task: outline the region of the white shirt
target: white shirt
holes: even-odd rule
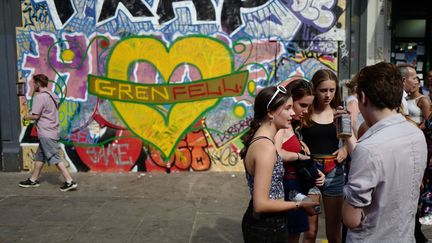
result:
[[[418,105],[419,99],[426,96],[421,95],[421,96],[418,97],[413,99],[408,99],[407,102],[408,105],[407,105],[409,113],[410,118],[418,124],[422,123],[423,121],[422,111]]]
[[[379,243],[387,242],[396,243],[410,243],[415,242],[414,235],[414,226],[420,190],[420,185],[426,165],[427,157],[427,149],[424,135],[415,125],[408,121],[400,114],[394,114],[378,122],[368,129],[364,135],[360,138],[353,152],[348,181],[344,189],[345,200],[354,207],[358,207],[363,209],[365,216],[359,227],[348,231],[346,242]]]

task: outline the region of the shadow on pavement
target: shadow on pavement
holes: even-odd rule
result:
[[[241,226],[238,221],[235,221],[231,219],[225,218],[218,218],[215,223],[214,227],[210,227],[206,226],[198,228],[194,234],[190,242],[192,243],[209,242],[227,242],[238,243],[242,238]]]

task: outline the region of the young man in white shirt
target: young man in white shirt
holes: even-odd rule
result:
[[[348,229],[346,242],[397,242],[408,243],[415,242],[414,235],[414,222],[422,177],[426,166],[427,154],[426,142],[423,133],[413,123],[406,120],[397,110],[401,103],[400,95],[403,88],[403,82],[400,73],[395,65],[388,63],[383,62],[363,68],[360,72],[357,82],[357,91],[359,103],[359,108],[369,128],[358,141],[353,151],[351,165],[347,183],[344,189],[343,220]]]

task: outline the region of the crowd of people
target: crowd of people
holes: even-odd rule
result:
[[[432,135],[431,102],[429,96],[423,93],[415,68],[409,65],[396,65],[384,62],[362,68],[346,85],[350,92],[344,102],[340,93],[340,83],[335,73],[327,69],[318,70],[310,80],[296,79],[283,86],[273,86],[262,89],[257,95],[254,104],[254,118],[247,133],[242,138],[244,146],[241,152],[245,167],[251,199],[242,221],[244,242],[283,242],[298,243],[302,237],[303,242],[316,242],[318,228],[318,215],[324,210],[326,239],[331,243],[352,242],[428,242],[421,232],[419,218],[432,212],[432,205],[425,205],[424,196],[430,189],[428,200],[432,203],[432,182],[428,164],[430,157]],[[340,135],[337,119],[348,113],[351,118],[351,136]]]

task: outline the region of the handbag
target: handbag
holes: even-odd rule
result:
[[[25,129],[24,135],[21,140],[21,143],[39,143],[39,140],[37,130],[35,124],[36,123],[32,123],[34,122],[26,124]]]
[[[301,188],[305,191],[308,191],[316,185],[316,179],[317,179],[319,175],[317,169],[316,163],[313,159],[309,159],[307,160],[298,160],[293,163],[294,166],[296,171],[297,178],[300,183]]]

